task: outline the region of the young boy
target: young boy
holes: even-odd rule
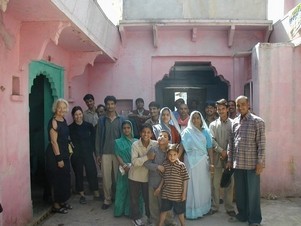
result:
[[[157,138],[158,144],[158,146],[153,147],[148,151],[147,155],[149,159],[149,160],[144,163],[144,166],[149,170],[148,181],[149,189],[148,187],[149,193],[149,204],[151,221],[157,225],[158,221],[159,221],[161,201],[161,197],[159,196],[155,196],[154,193],[160,184],[162,178],[160,173],[164,172],[163,162],[166,160],[167,156],[167,151],[169,144],[169,143],[171,136],[168,131],[162,130],[159,135],[158,140]]]
[[[140,226],[145,224],[141,221],[142,214],[139,210],[139,198],[141,191],[145,206],[145,213],[148,218],[150,218],[149,206],[148,197],[148,170],[143,164],[149,159],[147,153],[153,146],[157,145],[157,141],[151,140],[152,134],[152,126],[148,124],[144,124],[141,126],[140,139],[136,141],[132,144],[131,157],[131,161],[132,165],[129,171],[128,175],[129,181],[130,201],[131,217],[132,221],[135,226]]]
[[[156,189],[155,194],[159,195],[162,189],[161,196],[161,207],[160,220],[158,226],[163,226],[166,215],[172,208],[177,216],[178,216],[181,226],[185,226],[184,216],[186,204],[185,202],[187,193],[187,183],[189,176],[186,168],[184,163],[179,160],[179,152],[178,148],[176,144],[170,144],[167,151],[167,156],[168,160],[163,161],[164,172],[162,176],[162,179],[158,188]]]

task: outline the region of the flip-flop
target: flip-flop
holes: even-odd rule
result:
[[[68,212],[65,208],[61,207],[62,208],[58,208],[52,207],[52,212],[54,213],[67,214]]]

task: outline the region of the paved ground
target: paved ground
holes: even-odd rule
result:
[[[71,198],[70,202],[74,208],[67,214],[48,214],[45,212],[35,219],[33,221],[30,225],[49,226],[117,226],[115,225],[129,226],[133,225],[130,219],[123,217],[117,218],[113,217],[113,209],[112,205],[108,210],[101,210],[102,201],[94,201],[91,196],[87,196],[88,203],[84,205],[78,203],[79,196],[76,195]],[[301,226],[301,197],[298,198],[286,198],[275,200],[262,199],[262,209],[263,217],[262,226]],[[189,226],[232,226],[247,226],[247,223],[228,223],[228,217],[223,208],[219,212],[211,216],[206,216],[197,220],[186,220],[186,225]],[[44,216],[44,218],[40,216]]]

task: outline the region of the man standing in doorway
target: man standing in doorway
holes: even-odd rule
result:
[[[94,96],[91,94],[86,94],[83,99],[86,104],[88,108],[88,109],[84,111],[83,116],[84,114],[84,121],[91,123],[94,127],[97,125],[98,119],[98,114],[97,114],[95,105]]]
[[[181,130],[182,131],[187,127],[190,116],[189,118],[189,112],[188,105],[184,103],[179,106],[179,118],[177,120]]]
[[[236,202],[238,213],[236,216],[229,219],[230,222],[234,222],[239,221],[244,222],[248,221],[250,226],[259,226],[262,220],[260,201],[260,175],[262,172],[265,165],[265,145],[266,141],[265,136],[265,123],[261,118],[251,113],[249,109],[250,107],[248,98],[245,96],[239,96],[236,100],[237,111],[241,114],[233,120],[228,150],[228,159],[227,168],[232,166],[235,170],[234,176],[235,182],[235,190]]]
[[[117,178],[118,162],[114,152],[114,140],[121,137],[122,132],[122,128],[121,126],[124,119],[123,117],[118,115],[116,111],[116,105],[117,101],[114,96],[107,96],[104,101],[106,108],[106,115],[99,118],[96,133],[96,146],[97,160],[99,164],[102,163],[101,172],[102,172],[103,180],[104,202],[101,209],[108,209],[112,203],[112,186]],[[114,180],[112,180],[112,169],[114,176]]]
[[[220,183],[225,166],[227,162],[227,148],[229,141],[229,136],[231,131],[232,121],[228,116],[228,111],[229,109],[227,101],[224,99],[222,99],[218,101],[217,100],[216,105],[217,111],[219,115],[219,118],[212,122],[210,124],[209,128],[212,136],[214,153],[213,151],[213,157],[214,171],[213,176],[212,203],[211,214],[215,213],[219,210],[220,194]],[[223,198],[225,207],[227,214],[233,217],[236,215],[233,204],[233,193],[234,181],[232,176],[230,184],[225,188],[223,188],[223,192],[224,196]]]

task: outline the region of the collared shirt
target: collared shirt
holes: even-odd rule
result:
[[[241,119],[241,115],[234,119],[232,126],[228,150],[229,152],[228,157],[228,161],[233,163],[233,168],[239,169],[252,170],[256,168],[257,163],[265,164],[265,145],[266,141],[265,136],[265,124],[263,120],[259,117],[249,112]]]
[[[93,111],[89,109],[88,109],[83,112],[84,120],[85,121],[90,123],[95,127],[97,125],[98,121],[98,116],[96,111]]]
[[[96,134],[95,143],[96,155],[98,156],[104,154],[114,154],[114,140],[120,138],[122,133],[122,123],[124,120],[124,118],[116,113],[116,118],[112,121],[107,115],[99,117],[98,123],[96,129]]]
[[[163,164],[165,170],[163,174],[164,184],[163,182],[162,193],[161,198],[173,201],[181,201],[182,199],[182,195],[184,187],[184,181],[188,180],[189,179],[189,175],[186,168],[185,164],[179,160],[175,161],[177,162],[172,163],[168,160],[165,160]]]
[[[147,153],[150,149],[152,147],[156,145],[157,145],[157,141],[151,140],[150,140],[149,146],[145,147],[142,142],[140,138],[139,140],[134,142],[132,145],[131,155],[131,159],[132,165],[129,171],[128,176],[130,180],[141,182],[148,182],[148,169],[142,164],[148,160]]]
[[[159,124],[159,119],[158,117],[157,121],[153,121],[150,117],[149,119],[144,122],[147,123],[153,126],[154,125]]]
[[[119,126],[120,126],[119,116],[116,116],[116,117],[112,122],[110,118],[106,116],[105,125],[105,138],[103,148],[103,153],[101,154],[114,154],[114,140],[120,138],[121,134],[120,135],[120,130]]]
[[[223,150],[227,150],[227,148],[229,141],[229,136],[231,132],[232,121],[229,117],[224,121],[223,121],[219,118],[212,122],[211,122],[209,127],[212,138],[214,150],[214,162],[215,167],[222,167],[223,162],[221,161],[220,156],[220,155]]]
[[[147,160],[144,164],[144,165],[149,171],[149,176],[148,183],[149,181],[149,186],[156,189],[159,185],[161,181],[162,178],[158,169],[159,164],[160,165],[163,165],[163,163],[166,159],[167,153],[166,155],[166,150],[161,150],[159,146],[153,146],[149,151],[150,153],[154,153],[155,154],[155,158],[152,160]]]

